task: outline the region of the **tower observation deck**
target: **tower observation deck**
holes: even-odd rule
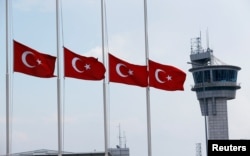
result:
[[[231,65],[227,65],[218,59],[213,56],[213,50],[207,48],[206,50],[202,48],[201,43],[201,39],[202,38],[198,37],[191,40],[191,52],[190,56],[192,68],[188,70],[193,74],[194,83],[195,83],[191,90],[196,92],[197,98],[199,102],[202,116],[206,116],[206,125],[208,133],[207,139],[212,140],[225,140],[229,139],[228,124],[227,101],[235,98],[237,89],[240,89],[240,87],[237,83],[237,73],[242,68],[235,66]]]

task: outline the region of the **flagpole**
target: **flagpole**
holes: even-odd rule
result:
[[[151,137],[151,118],[150,101],[150,89],[149,84],[146,89],[146,95],[147,111],[147,130],[148,146],[148,156],[152,156],[152,152]],[[148,38],[148,28],[147,11],[147,0],[144,0],[144,19],[145,41],[145,51],[146,61],[147,71],[149,71],[149,55]],[[149,80],[148,81],[149,83]]]
[[[107,109],[108,111],[107,104],[107,91],[106,93],[107,89],[107,73],[106,71],[105,77],[103,81],[103,99],[104,115],[104,142],[105,152],[105,156],[108,156],[108,137],[109,139],[108,132],[108,116]],[[105,56],[106,58],[105,49],[105,42],[104,44],[105,36],[104,32],[105,30],[104,25],[105,20],[104,15],[104,0],[101,0],[101,15],[102,31],[102,53],[103,59],[103,63],[106,67],[106,61]]]
[[[58,122],[58,156],[62,156],[62,123],[61,110],[62,112],[61,105],[61,72],[61,62],[60,47],[61,49],[60,42],[60,34],[59,15],[59,5],[60,7],[59,1],[61,0],[56,0],[56,25],[57,33],[56,31],[57,37],[57,104]]]
[[[9,42],[10,38],[9,33],[9,0],[6,0],[6,155],[9,156],[10,156],[11,151],[10,146],[10,74],[9,61],[10,49]]]

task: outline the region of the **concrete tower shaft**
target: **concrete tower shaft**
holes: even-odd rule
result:
[[[194,83],[195,83],[191,90],[196,92],[197,98],[199,102],[202,116],[207,116],[208,139],[212,140],[219,139],[229,139],[228,128],[227,104],[227,100],[235,99],[237,89],[240,89],[240,87],[237,83],[237,74],[240,69],[240,67],[229,65],[222,64],[220,65],[216,64],[215,66],[214,61],[215,57],[213,55],[213,51],[208,48],[205,50],[201,47],[201,43],[200,38],[196,38],[194,44],[192,44],[190,57],[191,61],[192,67],[189,71],[193,74]]]

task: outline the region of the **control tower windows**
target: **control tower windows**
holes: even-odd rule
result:
[[[236,82],[237,78],[237,71],[233,70],[213,70],[213,81],[223,81]]]
[[[204,70],[206,71],[202,71],[194,72],[193,75],[195,83],[197,83],[210,82],[211,78],[210,77],[210,70]]]

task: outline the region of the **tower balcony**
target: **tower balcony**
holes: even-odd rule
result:
[[[191,90],[196,92],[198,100],[199,99],[215,97],[219,97],[229,99],[227,100],[234,99],[236,94],[236,90],[241,88],[240,85],[235,82],[205,82],[203,83],[198,83],[193,86]]]

